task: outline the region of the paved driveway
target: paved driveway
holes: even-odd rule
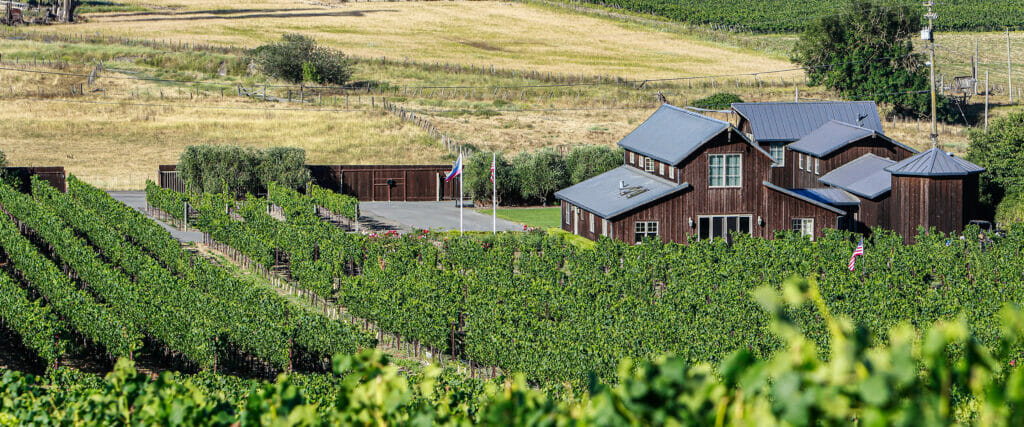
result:
[[[400,224],[402,229],[459,230],[459,209],[452,200],[440,202],[360,202],[360,213],[362,217],[379,218],[388,222]],[[492,217],[477,212],[468,207],[464,209],[464,231],[492,231]],[[521,231],[523,226],[517,223],[497,218],[497,231]]]
[[[146,202],[145,192],[141,191],[113,191],[108,192],[112,197],[145,214]],[[153,220],[169,231],[173,237],[183,242],[202,242],[203,236],[202,232],[192,231],[185,232],[174,228],[158,220]]]

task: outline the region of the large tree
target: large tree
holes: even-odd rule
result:
[[[970,132],[970,143],[968,147],[968,159],[987,169],[981,176],[981,200],[984,208],[1007,211],[1013,205],[1017,211],[1024,210],[1024,113],[1016,112],[994,120],[987,131],[978,129]]]
[[[812,23],[802,34],[794,49],[793,61],[805,67],[812,84],[825,86],[852,100],[873,100],[893,105],[895,114],[922,116],[930,114],[929,70],[924,61],[924,55],[914,52],[912,39],[920,35],[922,7],[903,2],[887,1],[849,0],[847,7],[842,13],[825,16]],[[940,116],[946,117],[948,101],[942,100]]]

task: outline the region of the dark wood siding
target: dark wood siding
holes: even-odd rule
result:
[[[314,184],[347,194],[363,201],[419,201],[452,200],[459,198],[458,178],[446,183],[442,180],[452,167],[447,165],[309,165]]]
[[[602,224],[605,220],[599,216],[582,208],[577,207],[565,201],[561,201],[561,215],[560,222],[563,230],[593,240],[598,240],[604,230]],[[608,226],[608,231],[612,232],[614,225],[610,220]],[[567,209],[570,213],[570,222],[565,221]],[[591,232],[591,223],[593,223],[593,232]]]
[[[66,173],[63,166],[53,166],[49,167],[41,166],[30,166],[28,167],[10,167],[6,168],[6,173],[12,176],[19,177],[21,181],[22,187],[19,191],[26,192],[30,192],[31,188],[30,176],[36,176],[45,181],[55,188],[62,192],[66,192]]]
[[[887,158],[898,161],[911,157],[914,153],[881,137],[871,137],[848,145],[820,159],[818,173],[814,173],[813,162],[815,158],[792,150],[786,150],[786,178],[778,182],[772,181],[777,185],[787,188],[818,188],[824,186],[818,182],[818,178],[840,167],[869,153],[883,158]],[[801,170],[798,156],[803,156],[805,160],[805,168]],[[808,167],[806,159],[810,159],[812,164]]]
[[[839,217],[843,216],[832,211],[769,188],[765,188],[764,194],[765,216],[764,214],[765,226],[757,228],[771,233],[763,237],[769,238],[773,237],[775,231],[792,230],[792,220],[796,218],[812,218],[814,222],[814,238],[822,237],[824,228],[837,229]]]
[[[964,188],[970,186],[971,177],[928,177],[894,176],[892,195],[894,199],[895,231],[904,236],[905,241],[914,242],[918,225],[926,228],[935,227],[937,231],[947,233],[961,231],[969,219],[967,205],[971,202],[966,199],[977,192]]]
[[[646,171],[644,162],[647,157],[641,154],[625,150],[624,156],[625,156],[624,164],[665,179],[673,181],[677,183],[682,183],[679,180],[678,171],[675,166],[652,159],[654,168],[654,172],[648,172]],[[630,158],[632,154],[633,161],[631,163]]]
[[[889,196],[892,193],[887,193],[874,200],[857,197],[860,201],[860,205],[857,217],[856,231],[865,233],[870,231],[871,227],[877,226],[890,229],[894,229],[893,218],[894,213],[893,206],[893,198]]]
[[[635,243],[635,224],[639,221],[658,221],[659,236],[662,242],[672,242],[685,243],[688,226],[683,208],[683,200],[693,194],[691,189],[662,200],[620,217],[614,218],[611,224],[612,237],[629,243]]]
[[[707,144],[684,161],[684,167],[680,168],[681,181],[690,183],[692,188],[683,202],[683,221],[692,216],[696,220],[697,215],[726,214],[750,214],[757,215],[761,208],[762,182],[768,179],[769,170],[773,162],[771,158],[749,144],[737,134],[729,138],[730,133],[724,133]],[[742,179],[740,188],[709,188],[708,161],[710,154],[742,154]],[[691,233],[697,233],[695,228]]]

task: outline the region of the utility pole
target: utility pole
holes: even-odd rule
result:
[[[1014,99],[1012,81],[1012,66],[1010,50],[1010,35],[1009,28],[1006,29],[1007,49],[1008,78],[1008,83],[1009,101],[1012,105]]]
[[[984,129],[986,133],[988,132],[989,116],[989,95],[990,91],[989,78],[989,73],[986,69],[986,74],[985,97],[985,125]]]
[[[938,137],[936,115],[936,100],[935,77],[935,55],[934,32],[933,22],[937,17],[932,8],[935,3],[930,0],[923,4],[929,9],[925,16],[928,20],[928,28],[922,32],[922,38],[929,42],[929,54],[931,98],[931,133],[930,138],[932,142],[933,148],[938,147]]]

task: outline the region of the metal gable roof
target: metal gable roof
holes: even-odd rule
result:
[[[856,101],[854,102],[777,102],[755,103],[733,103],[732,108],[749,121],[754,139],[760,142],[778,141],[789,142],[798,140],[832,120],[854,124],[884,135],[884,132],[875,103],[871,101]]]
[[[555,193],[555,197],[587,210],[605,219],[609,219],[676,193],[691,187],[688,183],[677,184],[628,166],[621,166],[612,170]],[[624,183],[626,188],[620,188],[620,183]]]
[[[868,153],[838,168],[819,178],[819,182],[834,187],[841,189],[867,199],[875,199],[891,190],[891,174],[885,169],[897,162],[878,156]]]
[[[623,138],[618,144],[623,148],[671,165],[678,164],[702,145],[717,135],[731,128],[729,123],[692,112],[668,104],[664,104],[643,123]]]
[[[834,206],[832,206],[823,202],[799,193],[794,190],[788,189],[772,184],[766,180],[761,183],[766,187],[797,199],[825,209],[840,215],[845,215],[846,212]]]
[[[927,177],[946,176],[964,176],[985,171],[985,169],[964,159],[956,157],[938,148],[933,148],[885,168],[894,175],[903,176],[923,176]]]
[[[831,120],[788,146],[789,149],[821,158],[849,144],[877,134],[873,130],[849,124],[835,120]]]

